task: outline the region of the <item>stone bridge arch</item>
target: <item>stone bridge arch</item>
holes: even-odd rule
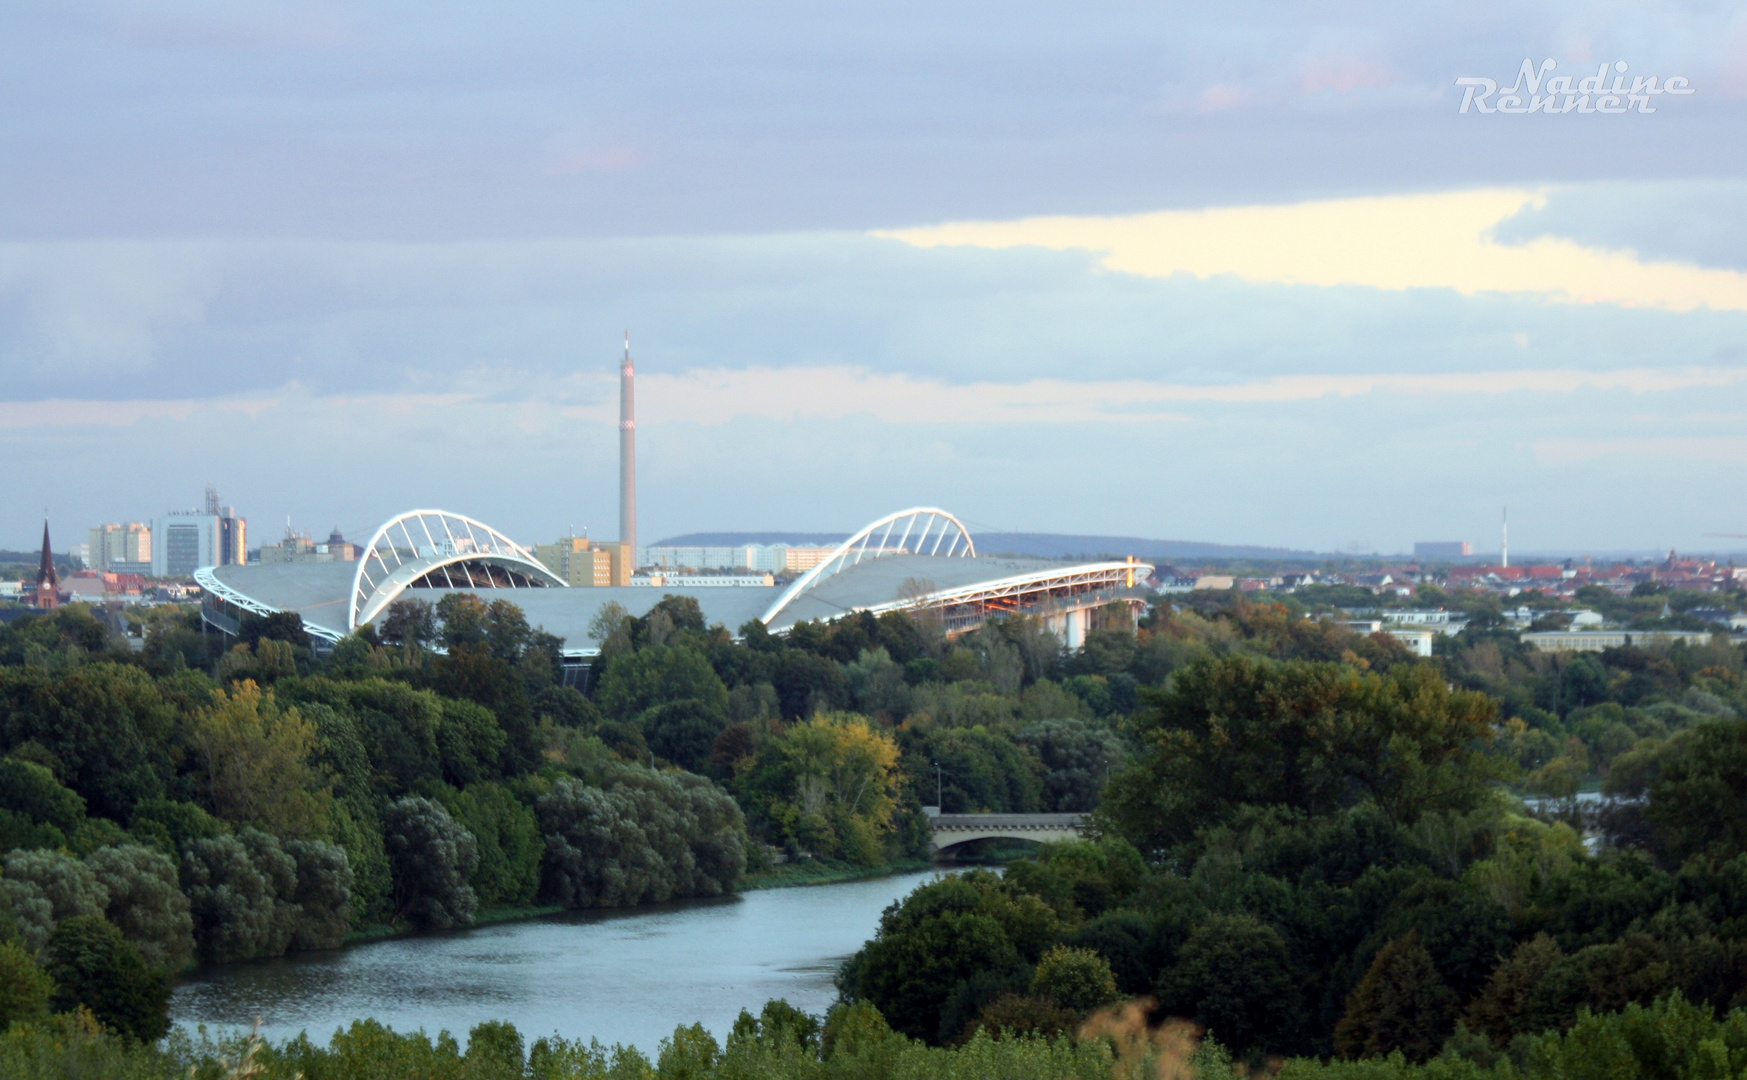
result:
[[[954,847],[974,840],[1001,839],[1041,842],[1079,839],[1083,832],[1085,815],[1074,813],[1040,814],[930,814],[933,853],[938,855]]]

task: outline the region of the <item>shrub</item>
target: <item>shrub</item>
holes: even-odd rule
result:
[[[48,973],[57,985],[52,1002],[59,1011],[84,1005],[103,1024],[145,1042],[155,1041],[168,1031],[169,984],[165,975],[148,964],[138,949],[111,924],[97,916],[75,916],[60,922],[50,940]]]
[[[1031,988],[1033,994],[1054,1002],[1062,1008],[1078,1014],[1087,1014],[1118,999],[1120,995],[1109,963],[1092,949],[1057,946],[1044,954],[1035,971]]]
[[[272,837],[252,829],[241,829],[237,834],[192,841],[184,852],[182,876],[191,907],[197,954],[206,962],[219,963],[282,955],[293,939],[300,913],[289,899],[296,891],[296,865]]]
[[[471,924],[477,905],[477,897],[468,880],[478,863],[477,842],[473,834],[456,822],[442,806],[427,799],[409,796],[390,803],[384,815],[385,842],[393,876],[396,914],[423,929],[444,929]]]
[[[102,916],[109,899],[107,892],[92,871],[77,859],[58,851],[12,851],[5,858],[5,877],[0,882],[10,903],[15,926],[23,945],[33,953],[40,953],[46,946],[57,924],[64,919],[80,916]]]
[[[733,889],[745,867],[745,838],[742,814],[731,798],[701,777],[623,766],[610,770],[602,787],[592,787],[570,778],[560,779],[536,807],[547,848],[547,892],[558,902],[574,908],[625,906],[682,897],[718,895]]]
[[[26,949],[17,942],[0,942],[0,1033],[17,1021],[30,1020],[45,1013],[55,987],[53,979],[45,973]]]
[[[321,841],[292,840],[284,843],[284,851],[294,862],[296,870],[295,892],[291,898],[299,910],[291,947],[301,950],[336,948],[342,943],[350,927],[353,874],[346,851],[337,845]]]
[[[1456,1003],[1454,994],[1444,982],[1415,931],[1385,945],[1348,998],[1346,1012],[1335,1028],[1335,1051],[1348,1058],[1383,1056],[1400,1050],[1410,1061],[1423,1062],[1439,1049],[1449,1033]]]
[[[100,848],[84,860],[109,895],[104,914],[154,967],[173,970],[185,963],[193,953],[193,926],[189,902],[179,887],[176,864],[158,850],[133,844]]]
[[[1237,1050],[1255,1052],[1287,1047],[1296,1033],[1288,1029],[1292,1018],[1299,1015],[1298,979],[1292,967],[1285,942],[1275,928],[1248,915],[1212,915],[1196,926],[1182,946],[1177,963],[1160,977],[1159,1001],[1166,1014],[1186,1017],[1204,1026],[1219,1041]]]

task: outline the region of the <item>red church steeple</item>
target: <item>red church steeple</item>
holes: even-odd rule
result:
[[[59,602],[58,578],[51,549],[48,522],[45,515],[41,556],[35,587],[34,606],[44,610],[56,608]]]

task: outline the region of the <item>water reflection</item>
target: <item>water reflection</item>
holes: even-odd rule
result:
[[[836,998],[831,979],[839,962],[872,935],[882,909],[934,875],[933,871],[836,885],[766,890],[718,901],[690,902],[628,913],[583,913],[454,933],[375,943],[329,953],[208,969],[176,988],[170,1012],[178,1024],[240,1029],[262,1016],[264,1033],[278,1040],[306,1030],[318,1043],[355,1018],[374,1017],[399,1031],[448,1029],[464,1040],[467,1029],[484,1020],[509,1019],[530,1039],[555,1032],[567,1037],[633,1043],[649,1052],[680,1023],[701,1022],[720,1038],[740,1011],[778,996],[807,1011],[821,1013]]]

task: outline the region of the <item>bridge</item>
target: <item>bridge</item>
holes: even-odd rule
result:
[[[934,853],[938,855],[959,844],[981,839],[1010,839],[1034,842],[1057,841],[1077,839],[1082,835],[1084,815],[1076,813],[1023,814],[983,813],[941,815],[931,807],[925,807],[932,829]]]

